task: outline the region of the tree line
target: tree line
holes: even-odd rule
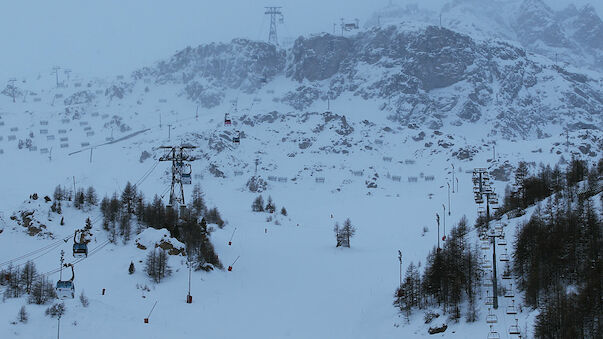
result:
[[[603,204],[601,181],[603,174],[603,160],[589,168],[586,162],[579,160],[572,160],[562,176],[553,173],[562,171],[553,170],[551,177],[546,169],[540,171],[537,178],[527,182],[541,181],[540,186],[543,191],[552,193],[546,202],[539,204],[529,220],[519,228],[515,239],[513,268],[519,289],[524,292],[526,305],[540,309],[535,326],[535,335],[540,338],[564,337],[603,338],[603,266],[601,262],[603,239],[603,225],[601,215]],[[522,187],[528,193],[528,187]]]
[[[99,205],[103,218],[103,227],[109,234],[113,242],[120,238],[126,244],[130,239],[134,230],[137,234],[147,227],[158,229],[166,228],[171,236],[185,244],[187,255],[196,269],[209,270],[223,267],[218,258],[210,239],[211,228],[208,228],[207,224],[216,224],[222,228],[225,224],[217,208],[207,208],[202,190],[199,185],[194,185],[191,203],[180,214],[173,208],[167,207],[159,196],[155,195],[152,201],[147,203],[142,193],[137,190],[135,186],[128,182],[121,194],[115,193],[110,197],[104,197]],[[170,273],[167,264],[167,257],[163,257],[162,250],[152,251],[147,260],[147,272],[154,280],[158,281]]]
[[[394,296],[394,303],[408,318],[414,309],[424,309],[436,306],[441,308],[451,319],[458,320],[465,314],[467,321],[471,322],[477,320],[476,299],[483,273],[478,261],[479,253],[476,247],[471,245],[467,240],[468,229],[467,218],[463,217],[451,230],[449,236],[440,249],[436,247],[428,254],[422,275],[420,271],[421,263],[417,265],[411,262],[408,266],[401,285],[396,290]],[[466,301],[467,309],[463,310],[460,306]]]

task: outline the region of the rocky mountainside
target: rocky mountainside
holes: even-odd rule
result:
[[[516,42],[529,51],[543,55],[553,60],[557,60],[559,64],[567,63],[580,67],[586,67],[600,71],[603,67],[603,23],[593,7],[588,5],[578,9],[574,4],[560,11],[553,10],[541,0],[502,1],[454,0],[445,4],[439,12],[422,9],[415,5],[401,6],[391,5],[375,13],[365,26],[369,27],[381,23],[418,22],[439,25],[440,14],[442,26],[471,36],[478,39],[498,38]]]
[[[397,26],[375,27],[349,37],[322,34],[298,38],[291,50],[279,50],[266,43],[237,39],[228,44],[213,44],[183,50],[168,60],[135,72],[131,81],[143,80],[161,85],[169,84],[177,86],[180,95],[207,108],[215,107],[225,101],[229,90],[250,94],[258,93],[269,83],[279,83],[269,94],[274,102],[280,102],[298,111],[309,111],[317,103],[347,95],[376,103],[380,110],[368,114],[385,116],[405,127],[420,126],[435,130],[462,126],[480,121],[491,126],[490,134],[510,139],[519,138],[546,137],[549,126],[555,125],[562,129],[578,125],[588,128],[600,129],[603,98],[600,74],[556,65],[549,60],[527,52],[522,48],[500,40],[478,40],[446,28],[401,24]]]

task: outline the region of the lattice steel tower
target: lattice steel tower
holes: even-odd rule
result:
[[[283,23],[284,17],[281,11],[281,7],[265,7],[266,11],[265,10],[265,15],[270,15],[270,28],[268,42],[278,46],[277,25],[277,19],[278,17],[279,23]]]

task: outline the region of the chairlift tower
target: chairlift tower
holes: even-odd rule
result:
[[[485,221],[486,227],[489,227],[490,209],[490,204],[497,204],[498,202],[496,194],[491,186],[488,171],[486,168],[475,168],[473,172],[474,196],[476,204],[481,205],[484,201],[484,196],[486,197],[485,202],[486,202]],[[496,238],[501,236],[494,231],[490,233],[489,229],[487,235],[491,239],[492,247],[492,265],[493,273],[492,277],[493,299],[493,308],[498,309],[497,277],[496,252]]]
[[[183,145],[181,146],[161,146],[158,148],[166,150],[166,154],[160,157],[159,161],[172,161],[172,168],[171,170],[172,174],[170,195],[169,202],[170,207],[175,205],[173,204],[185,205],[184,191],[183,188],[182,175],[185,162],[191,162],[196,159],[188,153],[198,147],[187,145]],[[175,191],[179,188],[179,192]]]
[[[277,46],[278,46],[277,23],[277,17],[280,24],[284,22],[284,17],[281,10],[282,7],[277,7],[271,6],[273,7],[265,7],[265,15],[270,15],[270,26],[268,42]]]
[[[58,89],[59,85],[59,80],[58,76],[59,72],[59,68],[60,69],[62,68],[58,66],[54,66],[53,69],[54,74],[55,72],[56,82],[56,86]]]

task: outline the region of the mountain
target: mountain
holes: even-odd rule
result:
[[[130,84],[144,81],[178,86],[178,95],[211,109],[226,101],[228,91],[238,91],[255,97],[271,84],[279,84],[270,95],[272,99],[298,111],[316,109],[316,105],[344,96],[350,96],[375,103],[379,110],[369,114],[387,117],[400,126],[420,126],[434,130],[454,128],[479,122],[489,126],[482,136],[500,135],[504,138],[539,138],[547,135],[550,125],[560,130],[579,124],[583,126],[600,126],[603,101],[601,74],[562,66],[503,40],[481,40],[437,26],[402,24],[397,26],[375,27],[347,37],[322,34],[298,38],[291,49],[281,50],[269,44],[240,39],[228,43],[207,45],[182,50],[169,59],[134,72]],[[537,30],[525,38],[538,36]]]
[[[578,10],[573,4],[562,10],[555,11],[541,0],[499,1],[454,0],[444,4],[439,12],[420,9],[415,5],[399,6],[391,5],[375,13],[367,22],[368,27],[375,25],[379,21],[391,24],[398,23],[402,20],[406,22],[417,22],[438,25],[440,16],[442,26],[471,36],[477,39],[501,39],[517,42],[528,51],[543,55],[559,63],[568,63],[578,67],[585,67],[599,71],[603,68],[603,50],[602,45],[603,23],[592,6],[586,5]]]

